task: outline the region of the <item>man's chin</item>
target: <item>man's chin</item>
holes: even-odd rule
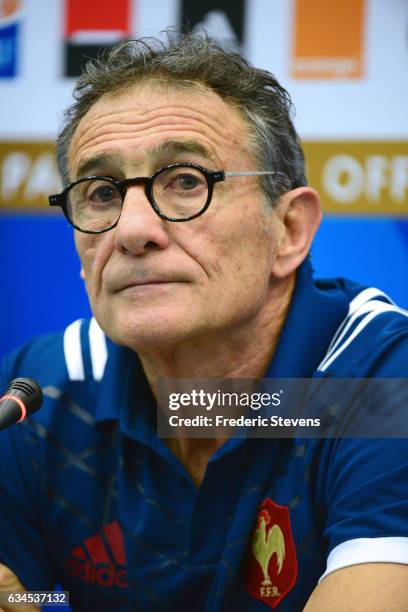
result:
[[[166,319],[162,318],[161,320],[128,321],[114,324],[112,322],[104,327],[106,335],[115,343],[127,347],[139,353],[154,353],[170,350],[176,346],[194,338],[195,334],[187,326],[185,321]]]

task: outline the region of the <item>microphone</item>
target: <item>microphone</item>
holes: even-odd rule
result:
[[[28,378],[15,378],[9,383],[9,387],[7,391],[0,399],[0,431],[15,423],[21,422],[28,416],[35,412],[41,407],[43,399],[42,390],[40,386],[35,380]]]

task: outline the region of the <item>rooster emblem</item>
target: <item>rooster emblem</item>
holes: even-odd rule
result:
[[[269,563],[272,556],[275,552],[277,558],[278,574],[281,572],[283,563],[285,556],[285,540],[281,528],[276,524],[272,525],[267,532],[267,526],[271,521],[271,517],[269,513],[266,509],[262,509],[258,515],[258,524],[253,537],[252,544],[252,548],[254,555],[262,570],[264,578],[262,586],[272,585],[269,574]]]

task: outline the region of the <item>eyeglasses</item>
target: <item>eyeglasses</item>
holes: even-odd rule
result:
[[[203,214],[209,206],[213,195],[214,184],[224,180],[228,177],[248,176],[280,175],[288,179],[283,173],[271,171],[239,172],[211,171],[193,163],[171,164],[158,170],[150,177],[137,177],[118,181],[110,177],[96,176],[82,178],[72,183],[62,193],[49,196],[49,206],[61,206],[68,221],[75,228],[83,233],[98,234],[108,231],[116,226],[119,220],[128,187],[143,185],[147,199],[158,216],[172,222],[183,222],[191,220]]]

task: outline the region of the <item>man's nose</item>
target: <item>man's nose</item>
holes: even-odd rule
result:
[[[139,184],[128,187],[124,200],[121,215],[117,225],[114,229],[115,235],[115,246],[118,250],[135,255],[141,255],[151,249],[162,250],[168,247],[169,243],[169,238],[166,225],[170,223],[160,218],[153,209],[146,196],[144,186]]]

